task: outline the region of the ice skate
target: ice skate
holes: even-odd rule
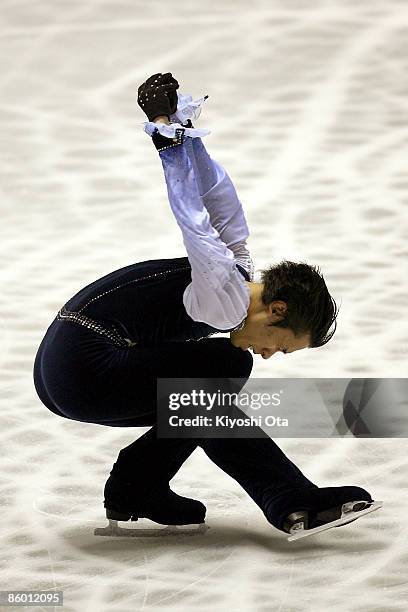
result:
[[[299,504],[303,505],[302,509],[289,514],[283,524],[283,530],[289,534],[288,541],[292,541],[352,522],[365,515],[382,507],[383,501],[373,501],[368,492],[358,487],[331,487],[306,491],[302,499],[299,499]],[[337,498],[337,505],[332,503]]]
[[[205,505],[196,500],[180,496],[173,492],[167,484],[159,486],[148,494],[142,493],[134,483],[124,482],[111,475],[105,486],[105,499],[104,504],[109,524],[104,528],[98,528],[94,529],[94,535],[123,536],[137,537],[146,536],[150,537],[174,535],[195,535],[204,533],[209,529],[204,523],[206,511]],[[136,528],[124,528],[118,525],[118,521],[138,521],[143,519]]]
[[[108,525],[103,528],[95,528],[94,535],[101,536],[124,537],[153,537],[176,536],[182,535],[187,536],[204,535],[209,528],[205,523],[200,523],[188,525],[169,525],[160,527],[156,524],[147,521],[142,518],[142,526],[133,528],[127,528],[119,526],[117,520],[109,519]],[[131,518],[133,521],[138,519]]]
[[[317,515],[318,520],[326,520],[325,522],[313,528],[308,528],[308,515],[307,511],[291,514],[288,518],[288,528],[289,534],[288,541],[294,541],[329,529],[347,524],[356,520],[361,517],[382,507],[383,501],[375,501],[369,502],[361,500],[346,503],[341,506],[331,509]],[[340,518],[328,520],[330,516],[334,517],[337,516]],[[322,514],[326,517],[323,519]]]

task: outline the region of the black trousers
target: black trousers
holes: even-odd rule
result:
[[[261,429],[259,438],[230,438],[174,439],[157,437],[156,424],[156,380],[161,377],[221,379],[238,378],[242,380],[241,388],[249,378],[253,364],[252,353],[233,346],[228,338],[209,337],[198,341],[164,343],[153,347],[119,347],[95,332],[73,322],[56,319],[48,329],[37,352],[34,365],[34,382],[37,393],[44,405],[55,414],[68,419],[117,427],[136,427],[152,425],[150,430],[120,452],[114,467],[117,472],[141,485],[164,479],[170,481],[197,446],[201,447],[211,460],[239,483],[264,512],[268,520],[278,528],[282,527],[283,514],[289,510],[284,499],[292,499],[297,491],[316,487]]]

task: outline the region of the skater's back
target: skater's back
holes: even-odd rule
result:
[[[156,344],[164,341],[175,341],[196,340],[221,331],[205,323],[192,320],[185,310],[183,303],[183,294],[186,288],[191,282],[191,266],[187,257],[156,259],[138,262],[113,271],[89,284],[72,297],[64,306],[65,311],[78,313],[103,323],[107,326],[115,326],[119,333],[141,346]],[[244,278],[248,280],[248,273],[237,265]]]

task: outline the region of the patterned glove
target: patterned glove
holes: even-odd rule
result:
[[[177,95],[176,90],[179,86],[177,80],[173,78],[172,73],[157,73],[148,78],[138,89],[138,104],[145,113],[149,121],[153,121],[157,116],[164,115],[170,119],[170,115],[176,111],[177,107]]]

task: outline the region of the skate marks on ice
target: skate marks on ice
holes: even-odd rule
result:
[[[117,598],[114,603],[130,600],[133,604],[129,612],[156,605],[173,605],[179,611],[180,601],[193,602],[196,596],[199,600],[204,589],[210,588],[208,595],[208,609],[213,609],[215,601],[228,600],[228,593],[224,592],[227,569],[241,553],[248,534],[255,521],[253,503],[239,492],[217,491],[208,484],[202,488],[185,486],[175,488],[179,493],[201,499],[207,506],[207,524],[210,528],[204,537],[149,537],[131,538],[105,537],[94,537],[93,532],[95,525],[103,523],[104,508],[96,503],[96,496],[89,494],[77,496],[46,494],[36,497],[32,505],[40,520],[32,522],[41,525],[50,540],[50,555],[56,560],[64,550],[66,578],[63,583],[70,594],[82,589],[80,577],[76,578],[78,558],[87,558],[87,564],[82,569],[90,587],[99,574],[105,576],[106,592],[114,590]],[[101,601],[106,602],[97,582]],[[128,610],[124,603],[122,608],[113,609]],[[93,576],[92,567],[98,575]]]
[[[374,501],[370,503],[363,501],[356,501],[343,504],[341,515],[339,518],[317,527],[308,529],[304,529],[304,524],[300,522],[294,525],[290,532],[292,534],[287,537],[287,541],[295,541],[330,529],[348,524],[355,521],[365,515],[381,508],[383,505],[383,501]],[[362,508],[359,511],[358,507],[361,503]]]
[[[93,529],[106,521],[99,491],[87,483],[74,493],[75,469],[63,491],[60,477],[54,479],[52,490],[36,492],[32,511],[28,505],[23,515],[21,508],[10,523],[24,525],[26,516],[29,526],[24,537],[31,537],[31,545],[13,547],[18,563],[11,566],[15,581],[24,582],[31,575],[21,553],[44,577],[43,586],[49,585],[54,570],[56,587],[63,587],[72,604],[69,612],[81,610],[80,601],[105,612],[115,596],[115,609],[127,612],[163,606],[167,609],[195,609],[205,612],[209,609],[220,609],[261,610],[267,601],[270,609],[281,609],[289,612],[322,612],[329,609],[328,602],[340,598],[334,612],[343,612],[341,585],[335,582],[339,571],[350,588],[354,600],[349,612],[366,612],[361,592],[377,591],[375,578],[390,589],[376,595],[386,611],[387,595],[401,592],[405,564],[408,560],[401,532],[398,507],[389,507],[375,520],[361,521],[361,528],[351,526],[347,534],[333,528],[325,537],[306,539],[295,544],[287,542],[285,534],[276,531],[244,492],[211,464],[203,453],[198,452],[189,459],[190,464],[174,485],[176,492],[202,500],[208,508],[206,521],[211,528],[204,537],[122,538],[93,536]],[[350,456],[344,472],[349,480],[358,473],[364,482],[367,473],[363,458],[369,449],[395,470],[395,447],[388,443],[389,452],[375,450],[372,441],[341,441],[336,446],[354,447],[354,453],[341,452],[341,456]],[[302,452],[298,451],[299,463],[305,466],[324,446],[322,440],[302,440]],[[314,601],[319,592],[323,607],[296,607],[299,596]],[[32,559],[30,555],[45,549],[51,561]],[[332,586],[326,592],[318,591],[322,576]],[[391,483],[384,496],[391,499],[393,493]],[[193,486],[192,482],[200,482],[200,487]],[[339,462],[334,452],[333,462]],[[103,482],[99,475],[94,481]],[[79,457],[82,445],[77,449]],[[32,570],[32,581],[36,575]]]

